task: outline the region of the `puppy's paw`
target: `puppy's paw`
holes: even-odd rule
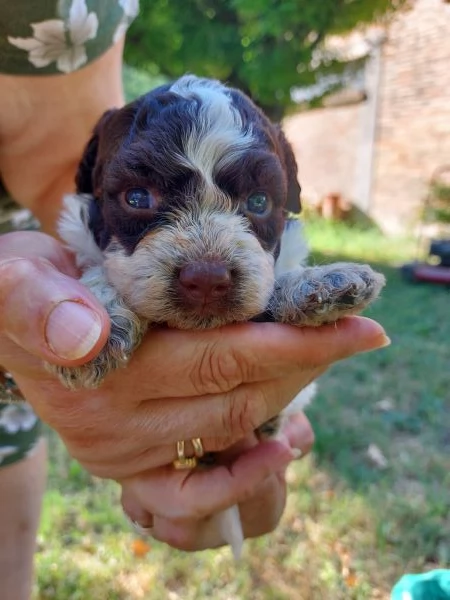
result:
[[[372,301],[376,299],[385,283],[384,276],[372,270],[370,266],[351,263],[336,263],[331,265],[316,267],[310,267],[285,274],[278,280],[270,305],[270,310],[277,321],[303,326],[316,326],[335,321],[342,316],[359,313]]]
[[[116,369],[125,366],[129,359],[129,355],[118,353],[116,348],[111,348],[109,341],[98,355],[86,364],[75,367],[69,367],[46,364],[46,370],[57,376],[60,381],[67,389],[74,390],[83,388],[92,389],[98,387],[103,381],[107,374]]]
[[[112,306],[106,306],[111,320],[111,329],[107,343],[96,357],[85,364],[75,367],[66,367],[46,364],[47,370],[57,376],[62,384],[68,389],[73,390],[84,388],[95,388],[99,386],[110,372],[125,366],[134,351],[140,343],[147,328],[147,322],[140,320],[134,313],[118,304]]]

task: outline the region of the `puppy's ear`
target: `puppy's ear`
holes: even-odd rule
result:
[[[287,200],[285,208],[290,212],[295,213],[301,213],[301,199],[300,201],[301,187],[297,179],[298,170],[296,160],[292,148],[280,126],[278,126],[277,129],[279,144],[286,171],[287,183]]]
[[[99,143],[102,130],[116,109],[112,109],[105,112],[97,123],[92,134],[92,136],[85,147],[82,158],[79,164],[78,170],[75,178],[76,192],[82,194],[94,194],[95,186],[94,181],[95,169],[97,162]]]

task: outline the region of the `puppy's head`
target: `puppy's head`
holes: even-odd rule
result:
[[[122,109],[107,112],[98,124],[87,147],[77,175],[77,193],[91,195],[88,223],[97,245],[102,252],[108,278],[133,310],[153,322],[165,322],[176,328],[215,327],[226,323],[247,320],[261,312],[266,306],[274,285],[274,262],[278,254],[287,210],[298,212],[300,191],[294,157],[279,127],[271,123],[246,96],[215,81],[186,76],[172,84],[158,88]]]

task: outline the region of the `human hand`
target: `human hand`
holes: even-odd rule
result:
[[[296,394],[335,361],[385,344],[383,329],[371,320],[355,317],[344,319],[337,324],[314,329],[301,329],[273,324],[243,324],[202,332],[152,330],[132,359],[127,369],[114,372],[98,390],[68,392],[42,367],[42,360],[61,365],[77,365],[89,359],[99,351],[108,336],[108,320],[104,309],[75,278],[77,274],[71,257],[57,241],[41,233],[22,232],[1,236],[0,244],[0,363],[12,373],[22,391],[40,416],[59,433],[73,456],[94,475],[114,479],[124,479],[171,463],[176,457],[176,441],[200,437],[207,452],[221,451],[251,434],[256,427],[282,410]],[[95,317],[89,333],[76,321],[83,309],[91,310]],[[262,481],[267,475],[267,466],[261,468],[251,481]],[[254,449],[249,452],[264,453],[265,449]]]
[[[276,441],[260,442],[251,434],[227,450],[216,455],[220,467],[212,467],[215,473],[207,472],[182,472],[171,469],[157,469],[122,482],[122,503],[124,511],[138,533],[151,536],[181,550],[194,551],[223,546],[226,542],[221,529],[225,525],[213,517],[231,506],[238,505],[244,538],[258,537],[275,529],[283,513],[286,497],[285,471],[294,456],[305,457],[314,443],[314,434],[308,419],[302,412],[286,419]],[[260,480],[260,470],[267,475]]]

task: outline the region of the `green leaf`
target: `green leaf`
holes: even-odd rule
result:
[[[141,3],[141,12],[129,31],[125,53],[127,64],[170,78],[175,78],[186,72],[221,79],[249,94],[272,115],[281,116],[292,104],[290,88],[310,85],[316,81],[324,65],[312,63],[313,54],[327,34],[346,32],[361,24],[369,23],[403,6],[407,0],[322,0],[318,2],[303,0],[155,0]],[[342,70],[336,61],[335,67]]]

